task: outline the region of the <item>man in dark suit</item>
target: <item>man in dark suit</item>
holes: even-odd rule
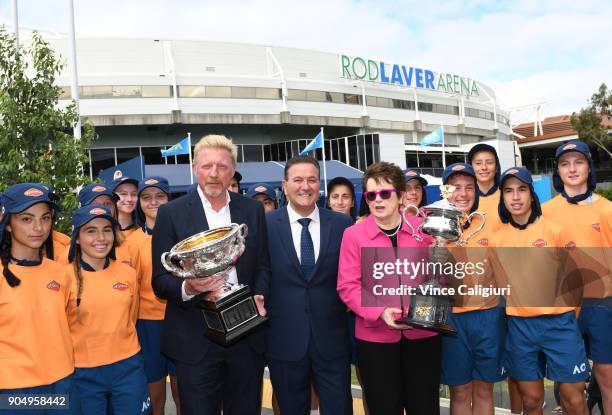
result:
[[[269,321],[267,361],[270,369],[271,379],[283,415],[308,415],[310,408],[310,386],[312,381],[319,396],[321,413],[339,415],[352,414],[352,402],[350,388],[350,361],[346,313],[346,307],[339,298],[336,288],[339,253],[343,231],[352,224],[350,217],[327,209],[318,209],[316,203],[319,197],[320,183],[319,165],[315,159],[300,156],[290,159],[285,166],[285,176],[283,187],[288,200],[288,205],[266,215],[269,250],[271,254],[271,267],[269,295],[266,300]]]
[[[269,270],[269,260],[264,211],[261,203],[227,190],[236,168],[236,147],[226,137],[209,135],[205,137],[195,146],[193,168],[198,184],[197,188],[186,195],[163,206],[159,210],[152,240],[153,272],[152,286],[157,297],[168,300],[162,333],[162,352],[176,362],[182,415],[219,414],[222,406],[225,415],[255,414],[259,408],[261,380],[264,366],[265,333],[259,329],[231,346],[224,347],[210,341],[205,335],[205,321],[199,305],[203,293],[220,289],[223,281],[222,277],[193,280],[183,280],[169,274],[161,264],[160,257],[179,241],[205,230],[234,223],[248,225],[246,248],[236,265],[227,275],[230,281],[248,285],[255,294],[255,298],[260,314],[265,315],[263,304]]]

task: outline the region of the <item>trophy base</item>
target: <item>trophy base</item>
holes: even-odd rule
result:
[[[228,294],[213,301],[203,301],[201,305],[206,327],[206,336],[215,343],[225,346],[227,346],[237,341],[267,321],[266,317],[260,315],[257,308],[248,286],[243,286],[238,289]]]
[[[453,327],[446,323],[427,322],[415,320],[406,318],[402,319],[395,320],[395,323],[400,324],[404,324],[420,328],[432,330],[445,334],[457,334],[457,331]]]

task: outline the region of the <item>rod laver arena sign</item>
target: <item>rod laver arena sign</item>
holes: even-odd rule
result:
[[[424,89],[467,96],[479,96],[478,83],[472,79],[453,74],[438,72],[416,67],[397,64],[391,64],[380,61],[345,55],[340,55],[341,78],[354,79]]]

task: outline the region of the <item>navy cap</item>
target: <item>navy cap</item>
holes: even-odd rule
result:
[[[415,179],[419,180],[421,182],[422,186],[426,186],[428,185],[428,181],[423,177],[421,175],[419,171],[412,169],[408,169],[404,171],[405,180],[408,181]]]
[[[471,213],[477,210],[479,205],[479,196],[478,185],[476,175],[474,170],[470,164],[464,163],[453,163],[445,168],[442,178],[442,182],[445,186],[449,179],[453,176],[459,174],[465,175],[470,177],[474,180],[475,192],[475,199],[470,212]]]
[[[273,188],[263,183],[258,183],[251,186],[246,193],[246,197],[253,198],[257,195],[262,194],[274,201],[276,200],[276,194]]]
[[[459,174],[463,174],[472,177],[476,180],[476,175],[474,170],[471,165],[464,163],[454,163],[448,166],[447,166],[443,173],[442,180],[443,184],[446,184],[448,180],[452,175]]]
[[[50,206],[52,210],[58,210],[58,206],[56,202],[58,198],[49,186],[37,183],[20,183],[10,187],[3,192],[0,198],[0,202],[2,214],[2,220],[0,223],[0,241],[2,240],[4,227],[9,220],[11,214],[20,213],[34,205],[40,203],[46,203]]]
[[[53,209],[57,209],[57,205],[56,202],[58,198],[49,186],[37,183],[21,183],[12,186],[5,190],[3,194],[1,203],[5,213],[9,214],[22,212],[35,204],[43,202],[49,204]]]
[[[502,173],[500,184],[500,201],[498,207],[499,216],[503,223],[507,223],[511,222],[511,216],[504,203],[503,190],[503,186],[506,180],[513,177],[519,180],[523,183],[529,186],[532,199],[531,208],[532,212],[530,217],[528,223],[532,223],[542,214],[540,202],[537,194],[535,191],[531,174],[527,169],[520,167],[511,167]]]
[[[71,241],[68,256],[68,261],[72,262],[75,254],[76,242],[80,228],[92,220],[98,218],[103,218],[109,220],[114,228],[119,225],[109,209],[102,205],[92,204],[94,205],[86,205],[77,209],[74,214],[72,220],[72,230]],[[114,245],[109,255],[112,259],[116,259]]]
[[[597,181],[596,180],[594,162],[591,155],[590,149],[586,143],[576,140],[560,145],[556,150],[555,157],[557,163],[562,154],[574,151],[583,154],[589,163],[590,169],[588,179],[588,187],[587,192],[591,192],[595,190]],[[564,185],[558,173],[558,168],[553,174],[553,186],[557,192],[562,193],[564,190]]]
[[[104,183],[90,183],[81,189],[78,195],[79,207],[86,206],[92,203],[94,199],[100,196],[108,196],[115,202],[120,200],[119,196],[115,193],[113,191],[110,186]]]
[[[116,178],[110,182],[108,184],[112,191],[114,192],[120,185],[125,184],[127,183],[132,184],[138,187],[139,183],[140,182],[136,179],[125,176],[121,176],[121,177]]]
[[[161,190],[167,194],[170,194],[170,189],[168,181],[166,178],[159,176],[148,176],[150,177],[145,177],[143,181],[139,183],[138,190],[138,194],[142,193],[142,191],[146,189],[151,187],[155,187]]]

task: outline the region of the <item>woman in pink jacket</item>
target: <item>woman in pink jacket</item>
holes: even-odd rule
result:
[[[439,388],[441,341],[436,332],[397,324],[395,321],[402,311],[407,309],[410,300],[408,296],[394,298],[378,296],[371,285],[377,284],[386,288],[396,288],[400,285],[415,286],[425,281],[424,275],[410,276],[395,274],[375,277],[371,270],[363,273],[365,277],[362,282],[362,259],[369,264],[368,256],[372,261],[394,263],[396,258],[411,257],[414,262],[427,253],[427,247],[432,244],[431,238],[421,234],[423,241],[418,241],[400,215],[400,203],[405,186],[405,178],[400,168],[392,163],[382,162],[371,165],[365,172],[363,183],[370,214],[366,219],[346,230],[341,245],[337,288],[341,298],[356,315],[357,358],[359,362],[364,390],[370,412],[379,415],[396,415],[401,413],[434,415],[439,414]],[[417,229],[421,219],[416,217],[407,217],[413,229]]]

